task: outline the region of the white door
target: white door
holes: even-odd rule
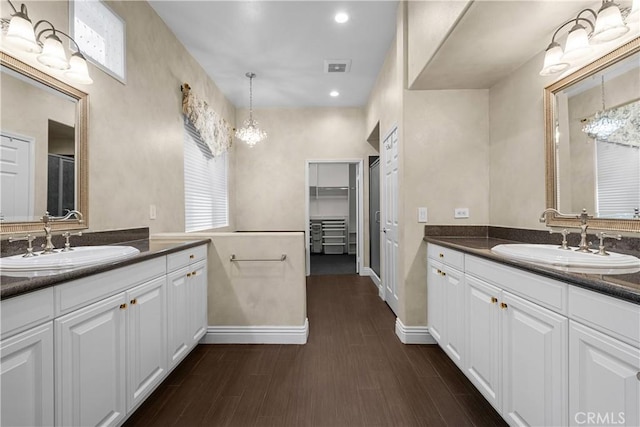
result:
[[[509,424],[520,426],[554,426],[567,425],[568,403],[567,369],[568,357],[566,344],[568,339],[568,319],[560,315],[503,291],[501,299],[501,307],[502,321],[503,415]]]
[[[384,220],[383,227],[383,248],[384,252],[383,279],[385,291],[385,301],[397,316],[399,303],[397,284],[397,276],[398,254],[399,246],[398,239],[399,235],[398,228],[399,224],[398,211],[398,176],[399,170],[398,159],[399,155],[398,148],[398,131],[396,127],[386,138],[383,143],[384,149],[384,172],[383,185],[384,203],[383,216]]]
[[[570,320],[569,345],[570,362],[569,367],[569,424],[574,426],[583,425],[599,425],[640,426],[640,350],[578,323]]]
[[[33,203],[34,199],[33,188],[33,141],[28,139],[9,136],[3,133],[1,137],[0,150],[0,219],[5,218],[15,221],[29,221],[33,215]]]
[[[191,320],[189,296],[188,280],[191,276],[191,270],[188,268],[183,268],[168,275],[168,321],[169,367],[170,369],[182,360],[190,348],[192,339],[190,328]]]
[[[500,334],[500,316],[499,301],[501,290],[487,283],[467,275],[465,281],[467,307],[466,318],[466,338],[465,342],[467,375],[470,380],[493,406],[497,411],[501,413],[501,391]]]
[[[0,345],[0,384],[1,388],[0,419],[0,424],[4,426],[48,426],[54,424],[54,386],[53,363],[53,332],[52,321],[4,340]]]
[[[167,359],[166,344],[167,340],[166,291],[166,277],[162,276],[128,291],[126,299],[130,303],[127,312],[127,343],[128,347],[127,372],[128,387],[127,392],[127,407],[129,411],[144,399],[163,378],[167,370]]]
[[[126,312],[127,306],[124,292],[54,320],[55,334],[55,409],[56,425],[65,426],[79,426],[116,425],[122,421],[126,413],[126,387],[125,383],[126,343]]]

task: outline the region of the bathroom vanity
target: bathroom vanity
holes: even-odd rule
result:
[[[581,425],[592,419],[591,423],[640,426],[640,290],[640,273],[612,276],[569,273],[522,262],[516,262],[490,252],[492,247],[506,241],[489,238],[433,238],[427,237],[428,326],[430,333],[447,354],[510,425]]]
[[[120,425],[132,413],[195,346],[207,330],[207,240],[168,244],[159,244],[145,240],[138,242],[140,254],[126,260],[43,277],[21,278],[2,276],[1,325],[0,353],[2,360],[1,387],[2,425]]]

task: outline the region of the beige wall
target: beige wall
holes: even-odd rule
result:
[[[303,231],[305,227],[305,204],[308,196],[305,187],[305,165],[307,160],[321,160],[362,159],[366,168],[368,156],[377,154],[367,142],[364,127],[364,111],[360,108],[304,108],[300,109],[264,109],[254,111],[254,116],[268,133],[268,139],[252,148],[241,142],[236,143],[236,188],[235,196],[237,229],[244,231]],[[240,123],[248,112],[239,109],[237,118]],[[366,207],[367,203],[368,187],[364,187]]]
[[[424,41],[412,39],[411,23],[415,22],[405,8],[428,7],[423,5],[401,3],[398,12],[398,25],[395,42],[390,49],[367,106],[367,135],[379,121],[381,139],[396,125],[399,129],[400,150],[399,171],[399,192],[400,241],[398,273],[399,317],[405,325],[426,325],[426,246],[423,240],[424,224],[417,223],[417,207],[428,207],[429,224],[486,224],[489,220],[489,97],[488,90],[431,91],[418,91],[406,90],[407,59]],[[468,220],[453,220],[454,207],[469,207],[471,216]]]
[[[543,229],[544,225],[538,222],[539,215],[545,208],[545,163],[543,101],[544,88],[554,80],[553,76],[545,78],[538,75],[544,54],[540,53],[489,90],[491,147],[490,152],[490,224],[496,226],[516,227],[534,229]]]
[[[463,90],[413,91],[407,90],[404,94],[404,160],[402,173],[404,178],[403,198],[404,212],[402,219],[404,226],[403,242],[404,254],[403,259],[405,307],[400,317],[405,325],[426,325],[426,245],[423,240],[424,224],[417,222],[417,210],[421,205],[428,208],[429,224],[482,225],[489,223],[489,96],[487,90]],[[467,219],[454,219],[455,207],[468,207],[471,216]]]
[[[184,231],[183,147],[183,133],[180,84],[187,81],[196,93],[233,125],[235,118],[235,109],[147,3],[142,1],[108,1],[108,5],[126,21],[127,67],[126,85],[120,82],[93,66],[89,66],[94,85],[78,87],[89,93],[89,226],[92,231],[149,226],[151,232]],[[30,16],[34,19],[46,18],[64,32],[68,27],[68,1],[27,2]],[[233,176],[235,157],[232,149],[230,157],[230,179],[232,192],[234,187]],[[149,220],[149,204],[155,204],[157,208],[157,220]],[[232,203],[230,219],[234,219]],[[33,60],[35,66],[47,71]]]
[[[307,317],[306,300],[304,233],[214,233],[200,232],[187,234],[181,233],[164,233],[153,236],[153,240],[160,242],[190,239],[210,239],[212,243],[208,247],[208,326],[303,326]],[[230,262],[230,257],[233,253],[239,259],[275,259],[286,253],[286,260],[282,262]]]

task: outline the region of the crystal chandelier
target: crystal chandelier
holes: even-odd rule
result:
[[[239,139],[247,143],[251,147],[255,146],[259,142],[267,138],[267,133],[258,127],[258,122],[253,119],[252,114],[252,81],[256,76],[256,74],[252,72],[247,72],[245,76],[249,78],[250,93],[249,116],[243,123],[241,128],[236,130],[235,136]]]
[[[603,141],[607,141],[609,136],[621,127],[624,123],[622,120],[613,118],[609,116],[609,112],[605,108],[604,79],[604,74],[602,77],[601,89],[602,101],[602,110],[597,112],[592,119],[588,119],[582,130],[584,132],[592,139]]]

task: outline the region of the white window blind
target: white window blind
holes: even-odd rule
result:
[[[640,148],[605,142],[596,141],[597,196],[598,216],[626,218],[632,218],[635,208],[640,208]]]
[[[185,190],[185,231],[199,231],[228,226],[228,199],[227,176],[227,154],[225,153],[214,158],[210,150],[190,121],[185,118],[184,123],[185,130],[184,135],[184,168]]]

